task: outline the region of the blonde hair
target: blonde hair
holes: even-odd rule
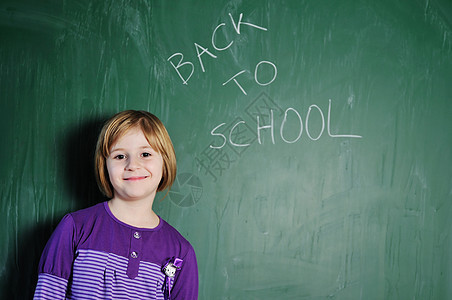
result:
[[[95,174],[98,185],[102,193],[109,198],[113,198],[113,188],[110,182],[106,164],[106,160],[110,153],[111,148],[117,141],[121,137],[129,130],[133,128],[140,128],[152,148],[162,156],[163,160],[163,167],[162,178],[159,184],[157,191],[162,191],[172,186],[176,176],[176,158],[174,148],[168,133],[162,122],[154,115],[146,111],[126,110],[115,115],[108,120],[103,127],[97,141],[95,156]]]

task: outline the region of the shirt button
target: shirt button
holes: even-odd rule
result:
[[[138,256],[137,252],[133,251],[131,254],[132,259],[133,258],[137,258]]]
[[[140,239],[141,236],[139,232],[134,232],[133,236],[135,237],[133,238]]]

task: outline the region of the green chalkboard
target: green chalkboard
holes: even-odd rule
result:
[[[452,299],[452,17],[452,3],[448,0],[340,0],[260,0],[170,1],[18,0],[0,2],[0,123],[1,127],[0,220],[0,299],[29,299],[33,294],[39,257],[51,232],[64,214],[104,200],[94,183],[92,157],[96,136],[104,119],[123,109],[147,109],[162,119],[174,141],[178,162],[177,180],[167,198],[155,202],[155,210],[192,242],[198,257],[201,299]]]

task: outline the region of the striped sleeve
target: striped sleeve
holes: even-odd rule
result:
[[[39,265],[39,269],[38,282],[35,293],[35,299],[64,299],[67,288],[68,281],[71,275],[72,269],[72,265],[74,258],[74,249],[75,225],[72,217],[70,214],[63,217],[44,248]]]
[[[38,277],[38,281],[34,296],[34,300],[46,300],[65,299],[66,292],[68,280],[50,274],[42,273]]]

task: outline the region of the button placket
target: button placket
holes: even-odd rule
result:
[[[140,258],[142,246],[142,236],[140,232],[138,231],[132,231],[130,234],[130,241],[129,258],[128,262],[127,273],[128,277],[132,279],[136,277],[138,275],[139,269]]]

